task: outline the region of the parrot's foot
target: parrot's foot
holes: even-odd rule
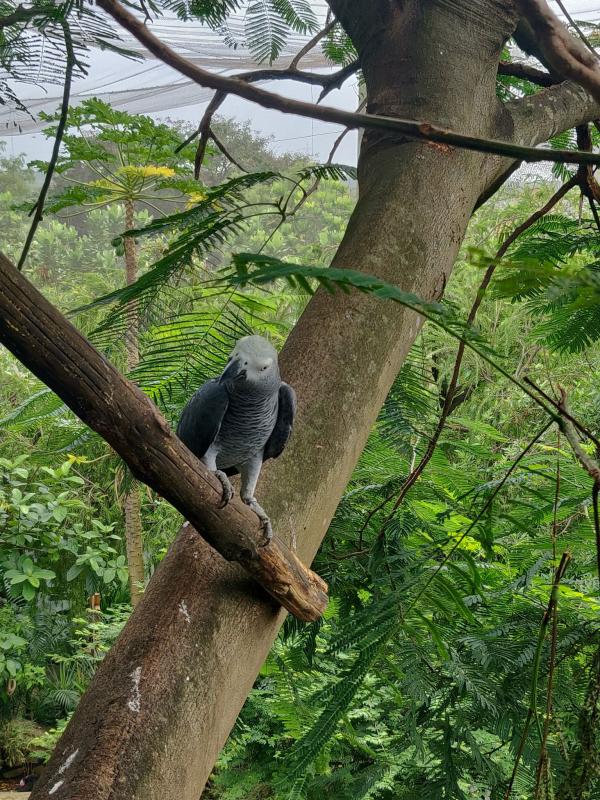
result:
[[[273,532],[270,519],[254,497],[242,497],[243,502],[249,506],[256,514],[259,518],[261,522],[265,538],[262,544],[263,547],[269,544],[273,536]]]
[[[227,476],[222,470],[217,470],[213,472],[220,482],[223,488],[222,502],[220,507],[223,508],[231,501],[235,493],[232,485]]]

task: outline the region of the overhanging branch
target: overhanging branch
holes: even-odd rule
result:
[[[522,146],[511,143],[460,134],[428,123],[370,114],[356,113],[286,98],[255,86],[238,78],[212,73],[197,66],[171,49],[161,41],[135,16],[116,0],[97,0],[97,4],[159,59],[199,85],[239,96],[268,108],[345,126],[351,128],[366,128],[383,130],[401,137],[441,143],[453,146],[532,162],[551,161],[566,163],[600,163],[600,155],[562,150],[545,150]]]
[[[545,0],[519,0],[519,6],[530,27],[542,59],[549,67],[564,78],[575,82],[584,87],[600,103],[600,63],[596,54],[585,45],[579,38],[572,36],[566,27],[551,10]]]
[[[283,541],[275,538],[268,547],[257,546],[261,536],[258,518],[238,499],[223,509],[217,508],[222,494],[220,484],[171,431],[164,418],[146,395],[117,371],[26,279],[0,252],[0,341],[31,371],[62,398],[83,421],[102,436],[126,462],[136,477],[157,491],[183,513],[198,532],[227,560],[238,562],[264,589],[292,614],[305,621],[317,620],[327,605],[326,584],[302,563]]]
[[[518,62],[513,62],[501,61],[498,67],[498,74],[501,75],[514,77],[525,80],[540,86],[547,87],[557,84],[556,79],[549,73],[526,64]]]

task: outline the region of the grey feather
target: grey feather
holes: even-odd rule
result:
[[[219,383],[217,379],[213,379],[202,385],[194,394],[184,408],[176,430],[177,435],[196,457],[202,458],[218,434],[229,404],[229,395],[225,386]]]
[[[295,392],[292,387],[282,381],[279,391],[277,420],[272,432],[265,446],[263,456],[263,461],[272,458],[277,458],[283,451],[288,441],[291,434],[297,405]]]

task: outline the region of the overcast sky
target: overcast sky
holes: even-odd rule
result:
[[[274,137],[273,146],[274,150],[301,152],[321,160],[326,159],[333,142],[341,129],[325,123],[266,110],[231,95],[224,104],[220,113],[241,120],[249,120],[257,131]],[[173,80],[180,80],[180,76],[162,64],[154,62],[148,66],[126,61],[108,53],[98,52],[93,55],[89,78],[76,84],[75,89],[103,87],[151,86],[164,85]],[[6,137],[8,152],[14,154],[23,152],[29,157],[47,157],[51,145],[39,134]],[[318,97],[319,88],[291,82],[278,82],[262,85],[267,88],[297,99],[313,101]],[[576,18],[600,21],[600,0],[566,0],[566,6]],[[206,103],[200,105],[190,96],[190,104],[164,112],[151,114],[156,118],[182,119],[197,122]],[[357,89],[355,81],[348,81],[341,91],[333,92],[327,99],[328,104],[353,109],[357,104]],[[336,161],[346,163],[356,163],[357,133],[350,133],[338,151]],[[18,87],[21,98],[40,97],[47,87]],[[324,14],[325,8],[323,0],[314,0],[313,5],[319,14]],[[48,87],[49,95],[59,94],[59,87]],[[134,76],[127,81],[125,75]],[[558,11],[556,3],[551,3]]]

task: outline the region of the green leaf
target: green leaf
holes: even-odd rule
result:
[[[116,570],[111,568],[104,570],[103,575],[103,579],[104,583],[109,584],[114,580],[116,574]]]
[[[26,574],[18,573],[12,569],[11,571],[13,574],[11,578],[11,584],[14,585],[27,581],[29,576]],[[9,573],[6,573],[7,578]]]
[[[80,574],[84,568],[84,565],[78,564],[73,564],[68,570],[66,574],[66,579],[70,582],[77,578]]]
[[[22,584],[22,595],[25,600],[30,601],[34,599],[36,593],[34,587],[28,582]]]

